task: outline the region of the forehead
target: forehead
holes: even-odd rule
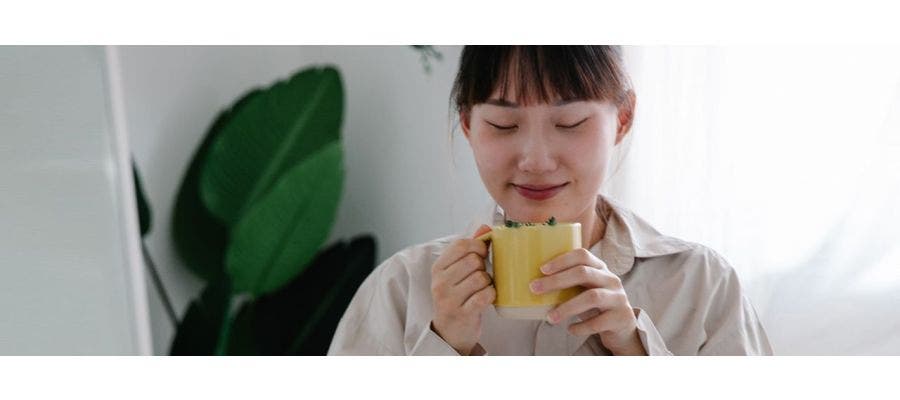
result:
[[[494,83],[493,88],[485,103],[504,106],[509,105],[521,105],[526,106],[544,104],[553,105],[587,99],[571,94],[562,94],[560,88],[553,84],[552,80],[546,75],[539,81],[531,74],[523,76],[519,74],[517,67],[511,65],[508,69],[506,74],[502,74]]]
[[[576,102],[602,102],[606,100],[597,86],[600,82],[588,81],[584,80],[584,76],[574,77],[562,70],[541,69],[537,66],[526,67],[512,58],[505,68],[501,68],[498,74],[493,78],[493,82],[486,82],[491,87],[489,95],[482,100],[483,103],[507,107],[550,106],[562,106]]]
[[[512,99],[497,97],[492,97],[483,102],[485,104],[508,108],[517,108],[527,106],[538,106],[543,105],[547,106],[560,107],[571,104],[588,102],[588,100],[578,99],[560,99],[550,102],[544,102],[540,100],[535,100],[528,103],[523,103],[521,104]]]
[[[473,107],[492,99],[525,106],[538,105],[552,105],[561,101],[582,100],[595,101],[611,100],[618,104],[624,96],[623,80],[620,76],[618,65],[610,59],[601,46],[487,46],[477,48],[467,47],[464,51],[463,58],[453,91],[458,110],[462,112],[471,111]]]
[[[617,113],[618,107],[609,100],[576,99],[564,100],[559,100],[553,103],[540,102],[525,104],[498,98],[492,98],[474,106],[471,111],[477,114],[509,113],[522,114],[520,113],[530,114],[542,110],[552,114],[573,112],[582,113],[599,113],[603,115],[609,115]]]

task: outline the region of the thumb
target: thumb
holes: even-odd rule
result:
[[[492,230],[488,225],[482,224],[476,231],[473,237],[476,238],[479,236]]]

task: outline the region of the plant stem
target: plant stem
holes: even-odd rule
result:
[[[141,246],[144,260],[158,293],[160,296],[168,317],[173,328],[177,327],[178,323],[177,317],[168,295],[163,285],[157,270],[143,239],[141,241]]]
[[[223,355],[227,355],[227,350],[232,322],[233,308],[235,296],[228,294],[228,301],[225,310],[225,314],[222,319],[222,324],[220,328],[218,338],[214,352],[214,355],[220,356]]]

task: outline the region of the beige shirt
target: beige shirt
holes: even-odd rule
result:
[[[619,276],[636,315],[639,337],[649,355],[771,355],[773,351],[755,310],[743,292],[735,271],[722,256],[707,247],[662,235],[635,214],[603,196],[598,196],[598,212],[608,218],[604,237],[588,250],[605,262],[612,272]],[[430,288],[431,266],[448,244],[463,236],[453,235],[406,248],[386,260],[374,270],[359,288],[338,325],[328,355],[459,355],[430,328],[433,312]],[[482,334],[479,343],[487,355],[610,355],[597,335],[575,336],[567,332],[567,326],[578,321],[577,316],[556,326],[543,321],[516,320],[499,317],[492,306],[482,314]],[[479,224],[499,225],[504,222],[503,210],[494,204],[489,213],[474,221],[464,236],[471,238]],[[485,268],[491,273],[489,257]]]

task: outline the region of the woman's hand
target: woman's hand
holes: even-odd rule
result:
[[[559,305],[548,313],[548,322],[555,324],[577,314],[582,322],[571,325],[568,330],[574,335],[598,334],[604,346],[616,355],[647,355],[646,351],[640,341],[636,326],[636,318],[620,279],[607,268],[606,264],[584,248],[579,248],[558,256],[541,267],[545,277],[531,281],[531,289],[534,294],[580,286],[585,289],[582,293]]]
[[[484,260],[488,254],[487,243],[476,239],[459,239],[450,244],[432,266],[431,285],[434,313],[432,329],[453,348],[462,355],[469,355],[477,344],[481,334],[481,314],[494,301],[496,294],[490,275],[486,273]],[[483,224],[477,231],[475,238],[491,229]]]

